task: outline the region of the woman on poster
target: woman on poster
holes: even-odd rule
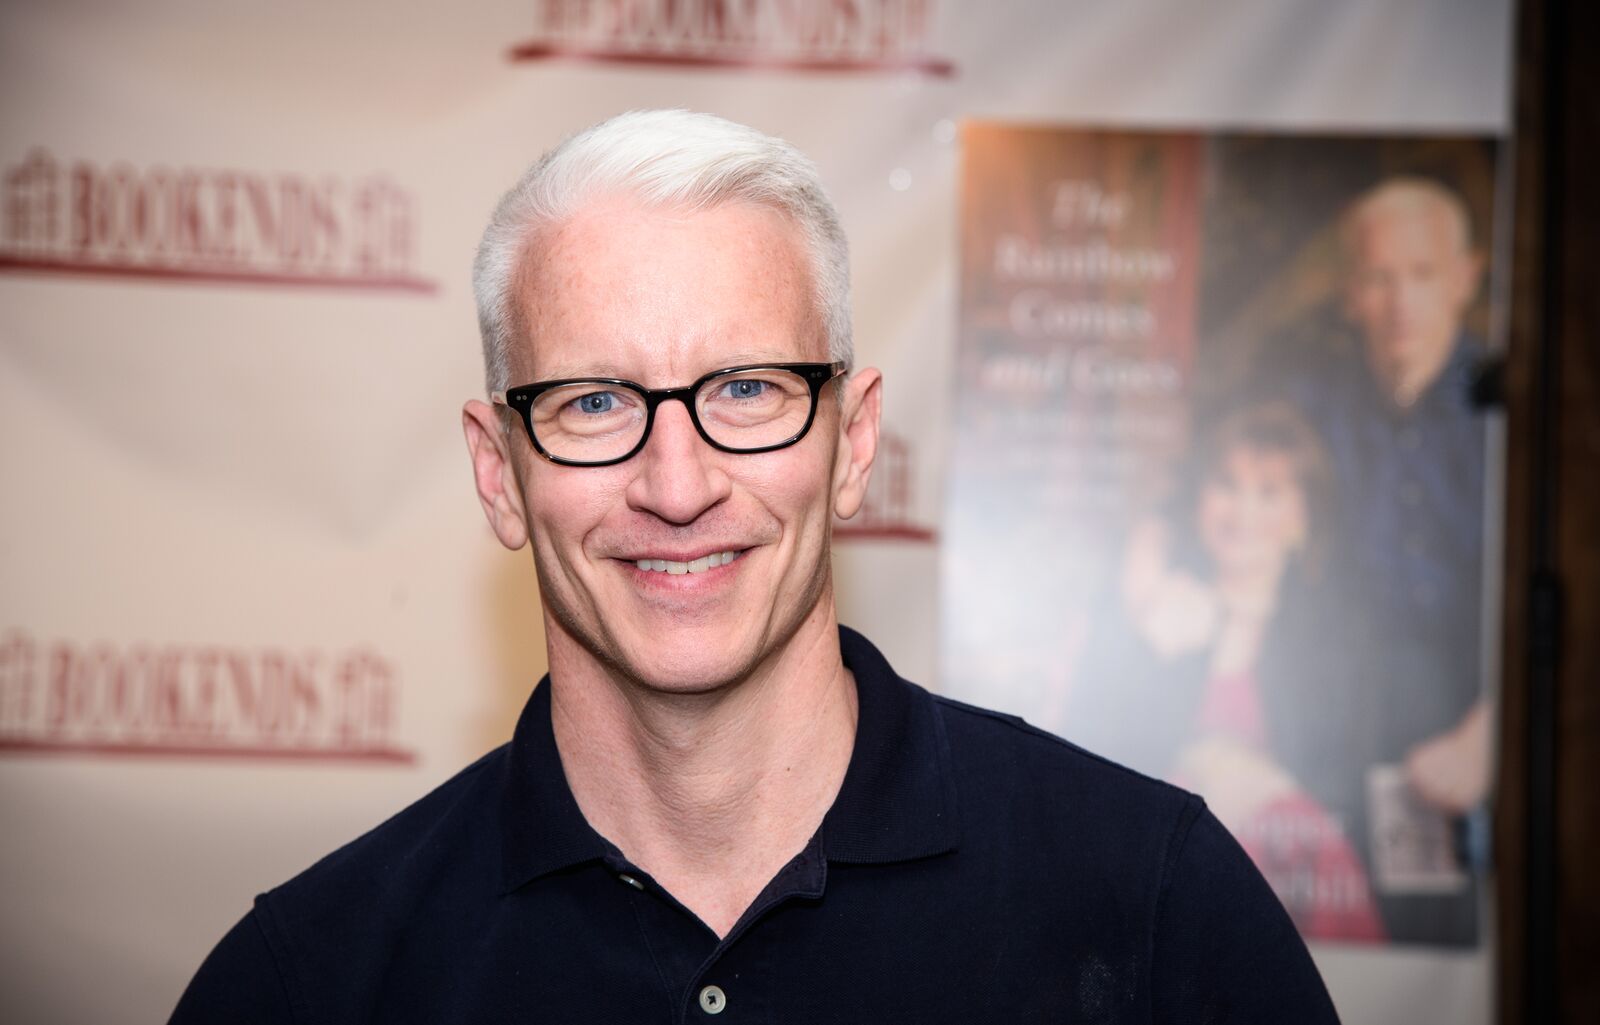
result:
[[[1199,792],[1250,853],[1307,937],[1379,942],[1385,937],[1358,848],[1365,833],[1361,779],[1372,722],[1360,696],[1364,631],[1353,604],[1341,600],[1327,568],[1327,541],[1334,500],[1331,471],[1321,442],[1292,406],[1276,403],[1248,407],[1225,417],[1207,434],[1178,487],[1169,515],[1141,522],[1131,533],[1112,613],[1093,628],[1066,724],[1068,738]]]

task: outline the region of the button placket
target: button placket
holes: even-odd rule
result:
[[[762,973],[750,974],[751,945],[747,935],[768,915],[791,900],[820,898],[825,887],[827,862],[821,855],[820,830],[809,844],[786,865],[734,926],[722,939],[715,954],[702,967],[693,985],[700,985],[707,974],[718,973],[726,982],[730,977],[735,983],[741,979],[741,964],[747,985],[741,996],[741,1010],[736,1017],[740,1020],[762,1020],[765,1013],[762,986],[750,982]],[[728,1006],[728,994],[717,984],[707,984],[700,987],[695,1001],[703,1015],[720,1015]],[[731,961],[726,956],[737,943],[739,949]]]

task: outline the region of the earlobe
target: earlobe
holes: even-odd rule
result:
[[[868,368],[857,372],[846,380],[834,484],[834,513],[841,519],[848,519],[859,511],[864,501],[879,440],[881,420],[882,376],[876,369]]]
[[[528,541],[528,530],[522,500],[510,454],[510,439],[502,429],[502,422],[497,410],[483,402],[471,399],[463,408],[462,423],[473,471],[475,486],[483,509],[491,528],[503,545],[512,550],[520,549]]]

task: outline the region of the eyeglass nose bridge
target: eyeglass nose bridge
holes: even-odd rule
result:
[[[702,424],[696,406],[696,398],[703,381],[696,384],[673,389],[640,390],[646,405],[646,418],[644,428],[638,443],[623,459],[631,458],[643,451],[653,434],[654,423],[659,407],[668,401],[679,401],[684,405],[691,423],[701,438],[714,449],[727,452],[727,448],[711,437]]]

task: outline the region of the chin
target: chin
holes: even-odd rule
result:
[[[1428,363],[1433,354],[1442,350],[1448,343],[1442,344],[1430,337],[1414,335],[1403,335],[1391,339],[1385,347],[1383,357],[1386,363],[1396,371],[1403,373],[1414,370]]]
[[[1235,577],[1254,577],[1274,575],[1280,571],[1284,561],[1284,554],[1278,549],[1249,548],[1218,553],[1214,558],[1214,563],[1221,575]]]
[[[713,693],[731,686],[748,675],[754,664],[716,659],[690,658],[681,659],[656,659],[644,662],[631,660],[619,662],[619,668],[644,689],[663,694],[688,695]]]
[[[702,694],[723,689],[748,676],[760,660],[761,647],[755,638],[736,638],[731,631],[708,626],[704,628],[665,632],[645,631],[629,639],[615,638],[595,653],[625,676],[648,690],[669,694]]]

